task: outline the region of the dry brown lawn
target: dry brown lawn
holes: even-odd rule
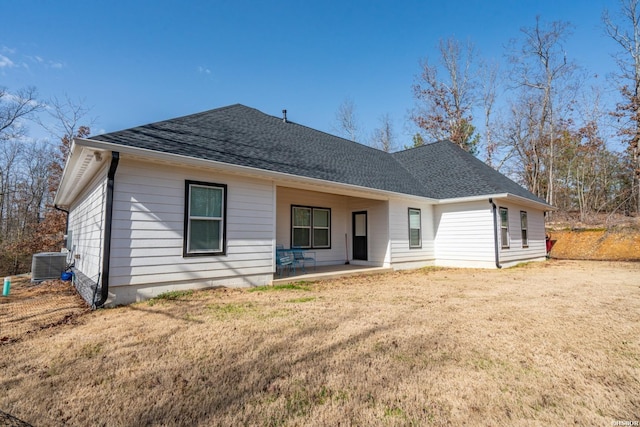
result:
[[[72,323],[75,319],[88,311],[88,306],[77,293],[70,283],[59,280],[52,280],[35,284],[31,283],[30,277],[22,276],[13,276],[11,290],[7,297],[0,297],[0,344],[24,339],[33,333],[45,328],[50,328],[65,323]]]
[[[256,291],[222,289],[179,295],[118,308],[100,310],[0,345],[0,409],[36,426],[226,425],[555,425],[568,424],[609,426],[618,421],[640,421],[640,263],[549,261],[501,271],[434,269],[353,278]]]

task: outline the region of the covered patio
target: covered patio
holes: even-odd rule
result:
[[[289,251],[298,248],[312,256],[320,274],[328,266],[329,271],[344,270],[345,262],[350,262],[351,268],[366,267],[381,267],[388,263],[389,222],[389,202],[376,197],[381,196],[362,192],[348,191],[332,188],[323,188],[321,192],[317,186],[313,191],[307,187],[299,188],[287,187],[279,185],[277,189],[276,202],[276,249]]]
[[[274,274],[274,278],[271,284],[276,285],[302,281],[317,281],[359,275],[366,275],[387,273],[394,270],[388,267],[376,267],[348,264],[343,265],[334,265],[311,267],[307,267],[305,272],[302,268],[297,268],[294,273],[292,270],[288,276],[286,271],[281,278],[278,274]]]

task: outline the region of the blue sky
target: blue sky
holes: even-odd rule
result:
[[[574,24],[574,32],[567,46],[567,54],[591,74],[605,75],[616,68],[610,54],[616,46],[602,34],[601,15],[604,8],[616,11],[618,4],[614,0],[564,1],[475,0],[459,1],[225,1],[63,1],[3,0],[0,6],[3,18],[0,28],[0,85],[12,90],[35,85],[43,99],[67,96],[91,108],[90,116],[96,118],[92,131],[108,132],[241,102],[278,117],[286,107],[289,120],[331,133],[337,108],[347,97],[353,101],[365,137],[377,126],[380,115],[391,115],[399,144],[410,144],[411,129],[405,125],[409,110],[414,104],[411,88],[422,58],[435,57],[439,39],[453,36],[460,40],[470,39],[483,57],[504,60],[505,47],[510,39],[520,37],[520,27],[533,26],[537,14],[545,21],[564,20]]]

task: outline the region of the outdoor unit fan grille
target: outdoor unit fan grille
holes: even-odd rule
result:
[[[53,252],[42,253],[34,254],[32,260],[32,281],[37,282],[49,279],[59,279],[66,266],[66,259],[67,255],[65,253]]]

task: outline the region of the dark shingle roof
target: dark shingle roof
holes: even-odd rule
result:
[[[508,193],[546,204],[546,202],[467,152],[455,144],[449,141],[442,141],[410,149],[392,154],[410,173],[418,179],[426,192],[436,199],[444,199]]]
[[[414,178],[388,154],[372,148],[265,114],[255,109],[238,104],[226,107],[93,137],[91,139],[163,152],[182,155],[243,166],[371,188],[416,195],[426,196]]]
[[[544,203],[532,194],[452,143],[445,141],[391,154],[265,114],[255,109],[237,104],[200,113],[92,137],[94,140],[214,161],[376,189],[439,199],[505,193],[510,193]]]

